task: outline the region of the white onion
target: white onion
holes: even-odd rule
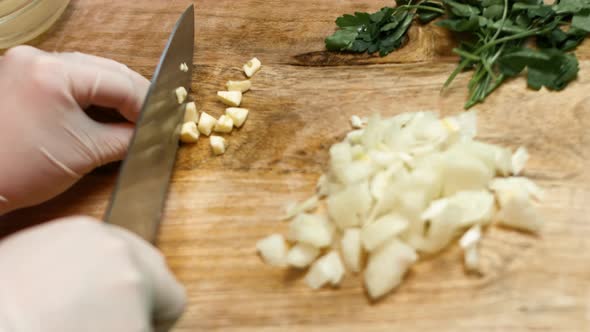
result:
[[[331,251],[331,252],[321,257],[314,263],[305,277],[305,281],[308,286],[313,289],[318,289],[329,283],[334,286],[338,285],[344,275],[344,267],[340,258],[336,251]]]
[[[382,119],[379,115],[371,116],[364,128],[350,131],[344,140],[331,146],[328,171],[318,179],[317,194],[302,203],[294,205],[287,211],[287,217],[295,216],[289,227],[288,239],[296,244],[289,251],[283,238],[276,235],[261,241],[257,246],[266,262],[273,265],[304,268],[312,264],[304,280],[312,288],[316,289],[328,284],[338,285],[344,276],[344,264],[351,273],[364,272],[364,280],[369,296],[374,299],[385,295],[400,284],[406,272],[418,258],[417,252],[428,254],[438,253],[458,238],[463,252],[466,271],[479,271],[478,244],[483,236],[482,228],[495,220],[506,226],[537,233],[543,223],[537,206],[543,195],[541,189],[525,177],[504,177],[521,172],[528,158],[527,149],[519,148],[513,155],[509,149],[475,140],[477,133],[476,112],[468,112],[441,119],[433,112],[401,113],[393,118]],[[317,215],[305,214],[319,205],[318,199],[326,199],[326,213],[321,208]],[[369,257],[363,271],[363,256],[366,251]],[[321,248],[329,253],[316,260]]]
[[[286,266],[287,246],[284,237],[280,234],[273,234],[258,241],[256,247],[259,252],[266,263],[273,266],[277,266],[281,267]]]
[[[288,220],[292,218],[298,214],[304,212],[309,212],[317,208],[319,201],[319,196],[315,195],[300,203],[295,203],[288,205],[286,211],[285,215],[282,219]]]
[[[370,254],[369,259],[364,274],[364,280],[369,295],[372,299],[376,299],[386,294],[400,284],[404,275],[408,269],[417,259],[417,255],[413,249],[397,239],[392,239],[378,250]]]
[[[514,175],[518,175],[524,168],[529,158],[528,150],[524,147],[519,147],[512,156],[511,160],[512,166],[512,171]]]
[[[310,245],[319,248],[330,246],[332,244],[334,233],[334,226],[328,219],[323,216],[306,214],[300,214],[291,222],[289,232],[289,239]]]
[[[287,263],[291,266],[298,268],[304,268],[311,264],[318,256],[320,254],[320,250],[316,247],[305,244],[299,243],[292,247],[287,254],[286,259]]]
[[[401,216],[396,214],[389,214],[378,219],[374,222],[363,227],[361,235],[361,238],[363,246],[367,251],[371,252],[388,240],[402,233],[408,228],[409,222],[408,220]]]
[[[361,266],[362,255],[361,236],[361,230],[358,228],[347,228],[344,233],[341,240],[341,247],[343,258],[345,264],[351,271],[356,273],[361,271]]]
[[[357,227],[363,224],[364,218],[368,212],[372,202],[369,186],[367,182],[362,182],[360,183],[352,184],[342,191],[334,194],[329,197],[327,202],[328,212],[331,219],[339,228],[343,230],[350,227]]]

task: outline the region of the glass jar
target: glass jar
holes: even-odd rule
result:
[[[71,0],[0,0],[0,49],[5,49],[28,41],[38,36],[50,28],[61,15]]]

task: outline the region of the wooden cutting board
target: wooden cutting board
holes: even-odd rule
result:
[[[501,87],[479,110],[480,138],[514,148],[525,144],[532,156],[525,173],[539,183],[548,194],[542,211],[547,221],[543,233],[537,237],[493,227],[486,235],[482,246],[483,276],[465,275],[459,251],[455,246],[438,256],[418,264],[395,293],[376,304],[366,300],[360,277],[348,275],[339,290],[310,291],[301,281],[302,273],[271,268],[262,264],[254,251],[255,242],[267,234],[286,231],[286,224],[277,220],[286,202],[305,198],[313,192],[315,181],[327,164],[327,148],[349,131],[349,116],[380,112],[386,116],[408,111],[435,110],[447,115],[462,111],[468,76],[461,76],[446,95],[439,95],[439,89],[457,62],[450,52],[452,37],[431,26],[413,27],[408,45],[386,58],[325,53],[322,39],[334,30],[333,20],[340,14],[378,9],[392,1],[326,0],[210,0],[196,2],[196,47],[194,56],[195,72],[192,88],[199,108],[219,117],[225,108],[215,100],[216,91],[224,89],[225,80],[241,78],[240,65],[255,55],[265,64],[242,103],[252,111],[244,127],[228,136],[230,147],[223,157],[212,157],[207,139],[180,149],[158,245],[188,292],[188,306],[175,331],[525,331],[590,331],[590,147],[590,61],[582,61],[579,80],[561,93],[528,91],[524,79],[517,79]],[[56,27],[32,44],[48,51],[80,51],[113,58],[150,77],[174,23],[189,1],[144,0],[140,1],[74,0]],[[110,166],[93,172],[65,194],[41,206],[14,213],[2,219],[3,232],[62,216],[82,213],[101,218],[113,187],[118,167]],[[577,50],[580,59],[590,59],[589,43]]]

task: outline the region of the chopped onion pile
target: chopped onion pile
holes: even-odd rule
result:
[[[291,219],[287,240],[277,234],[258,242],[257,247],[264,260],[270,265],[309,268],[305,281],[313,290],[327,285],[338,286],[346,271],[353,273],[363,272],[365,286],[370,297],[375,300],[390,292],[401,283],[405,274],[418,259],[420,255],[433,254],[441,251],[458,238],[464,253],[465,270],[479,271],[478,245],[481,241],[483,228],[495,221],[503,225],[525,231],[538,232],[542,224],[537,205],[542,198],[541,189],[527,178],[513,176],[521,173],[529,156],[525,148],[520,148],[513,154],[509,149],[476,140],[476,112],[463,113],[457,116],[440,119],[433,112],[402,113],[392,118],[383,119],[377,115],[371,116],[366,124],[354,116],[351,124],[357,129],[350,132],[342,142],[333,145],[330,149],[329,171],[318,179],[317,193],[302,203],[289,206],[284,219]],[[326,213],[311,214],[319,206],[325,206]],[[287,242],[293,246],[289,249],[285,246]]]

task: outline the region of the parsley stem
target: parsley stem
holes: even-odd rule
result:
[[[508,0],[504,0],[504,6],[503,13],[500,26],[492,38],[492,41],[496,39],[499,35],[504,27],[507,16],[508,10]]]
[[[439,8],[435,7],[420,5],[403,5],[395,8],[404,9],[402,8],[409,9],[420,9],[424,10],[438,13],[442,14],[446,14],[445,13],[444,9]]]
[[[474,54],[478,55],[485,50],[495,45],[507,42],[508,41],[519,39],[545,33],[551,31],[551,29],[540,29],[536,28],[531,30],[519,33],[491,41],[484,45],[474,52]]]
[[[459,48],[453,48],[452,51],[457,54],[464,58],[469,59],[475,61],[479,61],[482,59],[478,56],[473,54]]]
[[[455,69],[448,78],[444,84],[442,90],[443,90],[448,87],[460,72],[472,62],[472,60],[466,59],[464,59]]]

